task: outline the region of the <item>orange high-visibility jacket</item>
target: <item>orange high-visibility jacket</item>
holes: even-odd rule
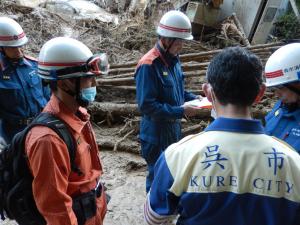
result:
[[[75,163],[84,174],[80,176],[71,170],[69,154],[66,144],[59,137],[54,131],[47,127],[41,126],[37,126],[31,129],[26,138],[25,147],[28,158],[29,166],[33,176],[33,194],[38,208],[40,212],[44,217],[48,225],[77,225],[77,220],[72,208],[72,197],[89,191],[95,188],[98,179],[102,173],[102,167],[98,153],[98,149],[92,127],[89,121],[90,116],[85,109],[80,107],[78,112],[75,116],[56,96],[52,95],[50,100],[43,111],[53,114],[62,120],[69,126],[71,134],[73,135],[77,143],[77,147]],[[86,225],[102,225],[106,210],[105,194],[103,192],[101,197],[97,198],[97,211],[96,216],[87,220]]]

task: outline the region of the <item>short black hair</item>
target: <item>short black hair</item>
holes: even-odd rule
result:
[[[256,98],[260,90],[260,86],[263,82],[263,78],[262,74],[263,68],[262,64],[260,60],[256,55],[245,49],[240,47],[230,47],[225,49],[214,57],[210,63],[207,70],[207,74],[206,74],[208,82],[212,87],[215,94],[218,100],[222,105],[233,104],[239,106],[248,106],[252,105]]]

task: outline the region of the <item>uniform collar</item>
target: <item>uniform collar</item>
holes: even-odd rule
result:
[[[23,58],[18,61],[18,65],[22,66],[23,65],[30,66],[31,68],[32,64],[28,59],[27,59],[23,57]]]
[[[85,108],[81,107],[79,107],[78,111],[75,115],[70,109],[66,107],[64,103],[57,98],[53,93],[50,99],[50,100],[43,111],[49,112],[52,113],[57,116],[65,122],[72,129],[77,133],[81,133],[82,130],[85,125],[89,122],[90,116]]]
[[[264,132],[263,126],[259,120],[237,119],[219,117],[206,128],[205,131],[226,131],[230,132],[247,133],[263,134]]]

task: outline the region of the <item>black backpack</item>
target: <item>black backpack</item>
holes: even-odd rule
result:
[[[13,139],[11,144],[4,150],[0,154],[0,211],[1,219],[5,220],[5,216],[16,221],[21,225],[40,225],[47,224],[37,209],[33,196],[32,189],[32,184],[33,178],[28,167],[25,151],[25,144],[26,136],[30,129],[35,126],[47,126],[57,133],[67,146],[70,157],[71,167],[73,171],[79,174],[81,173],[79,169],[75,164],[76,144],[65,123],[53,115],[46,113],[41,113],[22,131],[16,134]]]

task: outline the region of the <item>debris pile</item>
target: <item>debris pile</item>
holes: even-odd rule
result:
[[[157,39],[155,32],[155,27],[161,15],[173,7],[169,0],[152,6],[150,0],[148,5],[140,5],[138,1],[122,1],[114,0],[105,2],[117,2],[118,7],[114,8],[111,4],[103,5],[104,1],[93,1],[98,5],[110,10],[110,13],[118,12],[118,23],[101,21],[97,19],[74,19],[41,7],[32,8],[21,6],[14,1],[2,0],[0,4],[1,9],[0,14],[14,18],[21,24],[29,38],[29,42],[25,47],[25,52],[36,57],[42,45],[51,38],[59,36],[68,36],[79,40],[86,44],[94,53],[104,52],[108,53],[111,65],[111,70],[109,76],[98,79],[98,101],[89,108],[97,131],[97,138],[102,147],[117,150],[129,151],[138,153],[139,147],[137,135],[140,116],[135,103],[135,87],[133,74],[138,59],[152,47]],[[196,94],[203,94],[200,87],[205,80],[206,70],[210,60],[216,53],[220,52],[220,47],[235,45],[247,46],[247,48],[258,55],[264,63],[273,51],[280,47],[283,43],[274,43],[262,45],[250,46],[236,17],[233,15],[225,20],[215,28],[211,28],[208,32],[203,32],[203,36],[197,37],[199,41],[187,42],[180,57],[186,78],[186,88]],[[211,121],[209,110],[203,110],[196,118],[185,120],[183,124],[183,133],[188,134],[202,130]],[[261,104],[257,105],[254,111],[254,116],[261,119],[271,107],[272,99],[272,93],[267,93]]]

